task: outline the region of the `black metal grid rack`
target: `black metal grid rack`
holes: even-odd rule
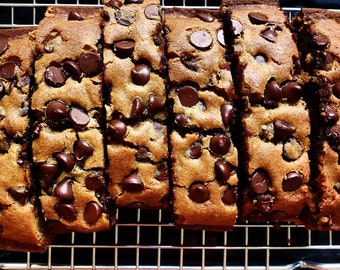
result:
[[[158,210],[120,209],[116,212],[119,223],[109,231],[87,234],[75,233],[59,235],[45,253],[24,253],[4,251],[0,251],[0,269],[77,269],[81,270],[90,269],[191,269],[292,269],[340,269],[340,232],[330,232],[310,231],[301,226],[290,224],[284,224],[278,229],[268,224],[257,225],[243,224],[237,224],[232,232],[189,231],[174,228],[170,212]],[[42,18],[48,5],[100,5],[101,0],[29,0],[23,1],[0,1],[0,28],[19,27],[37,25]],[[203,8],[218,8],[219,0],[160,0],[163,7],[177,6]],[[294,8],[284,8],[290,15],[297,10]]]

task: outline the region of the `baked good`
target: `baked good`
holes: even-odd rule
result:
[[[169,205],[168,155],[167,132],[167,125],[165,121],[167,117],[166,100],[164,43],[162,36],[162,26],[159,1],[152,0],[134,1],[124,0],[126,1],[102,1],[105,5],[103,14],[104,28],[104,74],[107,97],[106,106],[107,134],[108,171],[109,181],[108,190],[118,207],[167,208]]]
[[[302,99],[305,79],[302,75],[299,59],[299,54],[292,34],[286,23],[287,19],[283,11],[279,9],[276,1],[235,1],[223,0],[221,6],[226,25],[230,27],[234,33],[233,50],[234,77],[236,85],[236,90],[239,95],[238,105],[239,111],[239,128],[242,134],[239,147],[242,154],[240,168],[240,194],[239,214],[240,220],[254,222],[270,222],[279,223],[288,221],[299,222],[299,215],[302,209],[306,206],[308,197],[308,182],[310,173],[308,152],[310,148],[310,119],[306,104]]]
[[[164,20],[166,31],[169,84],[169,99],[172,131],[170,135],[172,169],[172,198],[174,222],[177,228],[220,230],[228,230],[232,229],[237,217],[237,193],[238,178],[236,172],[238,161],[238,152],[232,141],[230,126],[234,119],[234,109],[233,104],[234,90],[229,63],[226,59],[226,49],[223,31],[223,27],[218,11],[207,10],[171,8],[165,10]]]
[[[87,232],[109,229],[114,221],[112,202],[106,191],[106,186],[104,150],[104,141],[101,128],[103,118],[102,87],[102,61],[100,41],[102,34],[101,27],[102,17],[100,8],[58,6],[48,8],[44,17],[39,24],[35,36],[37,58],[35,62],[35,78],[37,86],[32,95],[32,110],[34,114],[32,151],[37,173],[40,179],[41,193],[40,199],[44,216],[47,221],[56,232],[72,231]]]
[[[340,172],[339,159],[339,145],[340,123],[339,119],[340,109],[339,93],[340,87],[340,61],[338,57],[340,53],[339,42],[339,38],[334,34],[340,31],[340,15],[335,12],[319,9],[302,9],[294,19],[292,23],[292,26],[298,38],[299,49],[301,52],[301,62],[304,69],[308,71],[311,77],[308,87],[310,92],[310,110],[312,113],[313,134],[312,177],[310,183],[312,190],[309,207],[302,214],[306,227],[310,229],[329,230],[340,230],[340,215],[337,209],[340,207],[339,182],[338,176]]]
[[[30,38],[29,34],[35,28],[24,28],[20,29],[0,30],[0,96],[1,118],[0,125],[1,129],[0,136],[0,146],[1,150],[0,159],[0,170],[1,168],[0,181],[1,185],[0,192],[0,249],[16,250],[21,251],[44,251],[49,243],[50,238],[45,232],[43,223],[39,211],[39,204],[36,197],[37,191],[31,172],[31,157],[29,154],[30,145],[28,140],[29,136],[29,91],[31,86],[33,57],[34,53],[34,44]]]

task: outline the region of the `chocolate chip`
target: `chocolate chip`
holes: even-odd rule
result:
[[[149,96],[148,103],[148,112],[152,114],[153,114],[159,111],[163,108],[163,104],[160,98],[154,94],[150,94]]]
[[[136,160],[139,161],[145,161],[149,159],[150,154],[149,150],[145,147],[142,146],[138,148],[136,155]]]
[[[238,198],[238,194],[237,189],[238,191],[237,187],[228,187],[223,193],[222,200],[224,204],[228,205],[232,205],[236,203]]]
[[[208,200],[209,200],[210,196],[210,193],[208,187],[202,182],[195,182],[190,185],[189,190],[188,189],[190,199],[198,203],[203,203]]]
[[[253,191],[257,194],[262,194],[266,192],[268,190],[269,186],[269,180],[266,174],[260,171],[257,171],[250,177],[249,182],[250,186]]]
[[[209,147],[213,154],[218,155],[224,155],[228,152],[231,145],[231,142],[229,137],[223,134],[218,134],[212,137],[211,136]]]
[[[5,85],[1,82],[0,83],[0,99],[4,96],[5,96],[7,92],[6,91]]]
[[[60,172],[59,166],[57,164],[43,163],[39,165],[39,174],[42,179],[46,184],[50,184],[59,176]]]
[[[339,119],[339,116],[337,110],[331,106],[327,104],[325,106],[321,108],[321,115],[326,123],[332,124],[336,123]]]
[[[250,12],[248,15],[248,17],[252,24],[264,24],[268,22],[268,18],[265,14],[258,12]]]
[[[265,64],[267,61],[267,57],[266,59],[265,55],[261,54],[256,54],[254,57],[255,61],[259,64]]]
[[[56,212],[60,217],[65,219],[69,221],[73,221],[77,218],[78,212],[75,206],[75,205],[68,203],[58,203],[56,204],[55,204],[54,208]]]
[[[25,186],[19,186],[21,187],[12,188],[8,189],[9,194],[13,197],[12,198],[18,202],[23,205],[25,204],[27,200],[29,195],[30,195],[30,188]]]
[[[78,64],[80,68],[85,74],[90,75],[97,71],[99,68],[101,64],[101,59],[99,54],[93,52],[89,52],[81,55],[79,59]]]
[[[123,3],[121,1],[117,0],[111,0],[108,2],[108,6],[109,6],[116,9],[121,9],[119,8],[123,6]]]
[[[294,191],[300,188],[303,183],[303,175],[297,172],[288,172],[283,179],[282,185],[283,191],[287,192],[292,191]]]
[[[74,200],[73,184],[73,180],[71,178],[67,178],[56,185],[53,191],[54,196],[55,196],[61,200],[66,200],[70,201]]]
[[[233,19],[231,20],[232,24],[233,31],[235,36],[237,36],[241,34],[243,30],[243,28],[240,22],[236,20]]]
[[[286,83],[282,88],[282,95],[289,103],[293,103],[299,100],[302,95],[303,89],[301,85],[296,82],[291,81],[291,82]]]
[[[301,144],[298,140],[297,138],[292,137],[283,143],[283,155],[284,159],[288,161],[292,161],[296,160],[301,157],[301,156],[303,153],[303,148]]]
[[[66,78],[63,72],[60,68],[54,66],[50,66],[45,70],[44,77],[45,83],[50,86],[55,87],[59,87],[63,85],[66,79]]]
[[[5,80],[10,80],[14,78],[15,76],[15,68],[16,66],[14,62],[4,62],[0,67],[0,78],[7,79]]]
[[[295,133],[296,130],[295,127],[293,127],[279,120],[275,120],[273,124],[274,130],[274,134],[275,138],[279,140],[283,140],[291,136]]]
[[[131,75],[132,81],[134,84],[142,86],[149,82],[150,78],[150,72],[149,68],[142,64],[137,64],[131,71]]]
[[[223,103],[220,110],[221,112],[222,121],[224,125],[224,126],[228,127],[231,122],[233,121],[234,117],[234,108],[231,104],[227,103]]]
[[[142,191],[144,187],[144,183],[143,182],[137,173],[133,173],[127,177],[123,179],[122,183],[122,187],[124,191],[125,190],[129,192],[138,192]]]
[[[336,192],[340,194],[340,182],[339,182],[335,183],[336,184],[332,187],[334,188]]]
[[[195,13],[196,17],[205,22],[213,22],[215,19],[215,17],[208,12],[203,12],[199,10],[198,9]]]
[[[254,204],[263,211],[265,212],[269,212],[271,209],[273,205],[275,200],[273,196],[269,194],[259,194],[261,195],[257,195],[255,201],[254,199]]]
[[[130,9],[125,7],[126,8],[121,8],[120,10],[116,12],[115,16],[117,23],[118,23],[124,26],[130,26],[136,19],[136,15],[134,11]]]
[[[184,87],[180,87],[177,92],[179,100],[183,106],[190,107],[191,107],[197,104],[199,100],[199,97],[198,92],[196,88],[192,86],[182,86]]]
[[[108,128],[108,132],[111,138],[116,139],[123,139],[127,131],[127,127],[125,123],[119,120],[113,120],[109,122]]]
[[[326,138],[330,146],[334,149],[338,148],[340,144],[340,125],[337,125],[337,124],[330,127],[326,130]]]
[[[225,184],[226,182],[230,177],[234,171],[234,170],[231,165],[223,161],[217,161],[216,163],[215,161],[214,171],[215,169],[216,180],[221,184]]]
[[[80,21],[84,19],[83,18],[77,11],[70,11],[68,16],[68,20],[76,20]]]
[[[21,87],[23,87],[30,84],[31,78],[30,80],[30,76],[26,75],[28,76],[24,76],[21,80],[21,85],[20,83]]]
[[[102,213],[103,208],[99,203],[92,201],[86,204],[84,211],[84,218],[87,223],[92,224],[93,224],[98,220]]]
[[[268,23],[263,31],[261,31],[261,36],[268,41],[273,42],[275,43],[278,35],[277,31],[282,31],[281,27],[278,24],[274,23]]]
[[[186,127],[188,126],[189,118],[189,117],[184,114],[178,114],[175,119],[175,124],[176,124],[181,127]]]
[[[144,113],[145,108],[143,103],[140,98],[135,97],[133,101],[131,110],[130,115],[131,118],[133,119],[137,119],[143,115]]]
[[[8,42],[7,38],[2,37],[1,39],[0,37],[0,55],[2,54],[7,50],[8,46]]]
[[[314,60],[315,68],[326,70],[330,70],[332,66],[333,61],[333,57],[330,53],[322,51],[320,52],[316,52],[314,56],[315,58]]]
[[[105,185],[105,179],[103,173],[90,173],[92,174],[88,174],[85,179],[85,185],[88,190],[98,190],[102,189]]]
[[[187,68],[196,72],[199,70],[198,61],[195,57],[191,56],[186,56],[188,57],[181,58],[181,61],[183,65]]]
[[[157,167],[156,176],[155,174],[155,179],[159,181],[164,181],[168,180],[168,167],[167,162],[163,162]]]
[[[144,11],[145,17],[148,19],[152,20],[156,20],[160,18],[159,12],[159,7],[157,5],[153,4],[148,6],[147,6]]]
[[[190,35],[190,43],[195,47],[198,49],[203,50],[208,50],[211,45],[213,40],[210,34],[207,32],[203,30],[199,30],[194,32]]]
[[[89,157],[93,154],[94,150],[93,146],[86,141],[82,139],[80,139],[76,141],[73,146],[76,160],[81,161],[82,161]]]
[[[320,33],[315,33],[313,36],[313,43],[319,48],[317,49],[321,49],[325,48],[329,41],[328,37]]]
[[[199,142],[194,142],[190,147],[189,152],[189,156],[194,159],[198,159],[201,156],[202,152],[202,144]]]
[[[47,104],[45,111],[45,116],[49,125],[53,127],[57,127],[62,125],[65,124],[68,119],[68,114],[67,107],[63,102],[59,101],[52,101]]]
[[[219,29],[217,32],[217,39],[221,46],[222,45],[224,48],[225,46],[225,42],[224,33],[223,29]]]
[[[267,106],[271,108],[276,107],[278,102],[282,99],[282,94],[281,89],[275,80],[270,80],[267,84],[265,89],[264,96],[264,102]]]
[[[81,77],[82,73],[82,72],[78,64],[71,60],[64,62],[63,67],[66,72],[69,73],[72,78],[73,79],[79,81]]]
[[[114,43],[114,47],[118,55],[122,57],[128,57],[134,51],[135,47],[135,41],[131,40],[121,40],[123,41],[118,41]]]
[[[110,19],[110,15],[108,11],[106,10],[102,10],[102,16],[104,21],[109,21]]]
[[[75,129],[81,129],[85,128],[90,121],[90,118],[87,113],[78,108],[71,108],[69,111],[69,118],[71,121]]]
[[[124,4],[138,4],[143,3],[143,0],[125,0]]]
[[[332,86],[332,91],[333,95],[337,97],[339,100],[340,98],[340,82],[336,83]]]
[[[56,159],[61,168],[67,172],[71,172],[74,167],[75,163],[75,158],[73,154],[61,153],[57,153],[55,156]]]

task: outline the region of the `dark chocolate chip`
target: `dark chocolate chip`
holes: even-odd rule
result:
[[[220,110],[221,112],[222,121],[224,125],[224,126],[228,127],[231,122],[233,121],[234,117],[234,108],[231,104],[227,103],[223,103]]]
[[[237,36],[241,34],[243,30],[243,28],[240,22],[236,20],[233,19],[231,20],[232,24],[233,31],[235,36]]]
[[[30,80],[30,76],[26,75],[28,76],[24,76],[21,81],[21,87],[23,87],[30,84],[31,78]]]
[[[68,20],[76,20],[80,21],[84,19],[83,18],[77,11],[70,11],[68,16]]]
[[[88,52],[83,54],[82,54],[79,59],[78,64],[80,68],[85,74],[89,75],[97,71],[99,68],[101,64],[101,59],[99,54],[92,52]]]
[[[138,4],[143,3],[143,0],[125,0],[124,3],[125,4]]]
[[[168,166],[166,162],[162,162],[157,168],[156,175],[155,174],[155,179],[159,181],[167,181],[168,179]]]
[[[339,119],[339,116],[337,110],[331,106],[327,104],[321,110],[321,115],[326,123],[332,124],[336,123]]]
[[[76,160],[81,161],[85,160],[93,154],[94,150],[93,146],[86,141],[82,139],[80,139],[76,141],[73,146]]]
[[[263,31],[261,31],[261,36],[268,41],[272,42],[276,42],[276,39],[278,35],[277,31],[282,31],[281,27],[278,24],[274,23],[268,23]]]
[[[196,88],[192,86],[182,86],[184,87],[180,87],[177,92],[179,100],[183,106],[190,107],[191,107],[197,104],[199,100],[199,96],[198,92]]]
[[[340,82],[336,83],[332,86],[332,91],[333,95],[339,99],[340,99]]]
[[[265,89],[264,96],[264,102],[267,106],[271,108],[276,107],[278,102],[282,99],[282,93],[281,89],[275,80],[270,80],[267,84]]]
[[[330,146],[335,149],[339,147],[340,143],[340,125],[337,125],[337,124],[328,128],[326,132],[326,138]]]
[[[58,215],[59,216],[69,221],[73,221],[76,220],[78,213],[77,209],[75,206],[75,205],[68,203],[57,203],[54,207],[55,210]]]
[[[186,56],[188,57],[181,58],[181,61],[183,65],[187,68],[196,72],[199,70],[198,61],[195,57],[191,56]]]
[[[181,127],[187,127],[188,125],[189,117],[184,114],[178,114],[175,119],[175,124],[176,124]]]
[[[0,37],[0,55],[2,54],[7,50],[8,46],[8,42],[7,38],[2,37],[1,39]]]
[[[223,29],[219,29],[217,32],[217,39],[221,46],[222,45],[224,48],[225,46],[225,42],[224,33]]]
[[[234,171],[232,167],[227,163],[223,161],[217,161],[216,163],[215,161],[214,171],[215,169],[216,180],[221,184],[225,184],[226,182],[230,177]]]
[[[194,159],[198,159],[201,156],[202,152],[202,144],[199,142],[194,142],[190,147],[189,152],[189,156]]]
[[[0,67],[0,78],[7,79],[5,80],[10,80],[14,78],[15,76],[15,68],[16,66],[14,62],[4,62]]]
[[[39,165],[39,174],[42,179],[46,184],[50,184],[59,176],[60,172],[59,166],[57,164],[43,163]]]
[[[11,188],[8,191],[12,198],[18,202],[23,205],[25,204],[27,200],[29,195],[30,195],[30,188],[25,186],[19,186],[21,187]]]
[[[160,98],[154,94],[150,94],[148,100],[148,112],[152,114],[153,114],[159,111],[163,108],[163,104]]]
[[[255,61],[259,64],[265,64],[267,61],[267,57],[266,59],[265,55],[261,54],[256,54],[254,57]]]
[[[157,5],[153,4],[152,4],[148,6],[147,6],[144,11],[145,17],[148,19],[152,20],[156,20],[160,18],[160,14],[159,7]]]
[[[63,67],[66,72],[69,73],[72,78],[73,79],[79,81],[81,77],[82,73],[81,69],[80,68],[77,63],[71,60],[64,62]]]
[[[275,120],[273,124],[274,130],[274,137],[278,140],[283,140],[291,136],[295,133],[296,130],[295,127],[293,127],[279,120]]]
[[[248,17],[251,23],[254,24],[264,24],[268,22],[268,18],[265,14],[258,12],[250,12],[248,15]]]
[[[191,184],[188,191],[190,199],[198,203],[203,203],[208,200],[209,200],[210,196],[210,192],[207,186],[202,182],[196,182]]]
[[[303,183],[303,175],[297,172],[288,172],[283,179],[282,185],[283,191],[287,192],[292,191],[294,191],[300,188]]]
[[[92,201],[86,204],[84,211],[84,218],[87,223],[92,224],[93,224],[98,220],[102,213],[103,208],[99,203]]]
[[[71,172],[74,167],[75,163],[75,158],[73,154],[61,153],[57,153],[55,156],[56,159],[61,168],[67,172]]]
[[[250,186],[253,191],[257,194],[261,194],[265,193],[268,190],[269,186],[269,180],[267,176],[262,172],[261,171],[257,171],[250,177],[249,182]]]
[[[125,190],[129,192],[138,192],[142,191],[144,187],[144,183],[143,182],[137,173],[133,173],[127,177],[123,179],[122,183],[122,187],[124,191]]]
[[[85,179],[85,185],[88,190],[98,190],[102,189],[105,185],[105,179],[103,173],[94,173],[87,175]]]
[[[5,85],[1,82],[0,83],[0,99],[4,96],[5,96],[7,92],[6,91]]]
[[[54,123],[60,124],[64,122],[65,122],[68,117],[68,114],[67,107],[63,102],[59,101],[52,101],[48,103],[45,110],[45,115],[48,121]]]
[[[136,160],[141,161],[145,161],[149,159],[150,154],[149,150],[145,147],[142,146],[138,148],[136,155]]]
[[[110,15],[108,11],[106,10],[102,10],[102,16],[104,21],[109,21],[110,19]]]
[[[134,51],[135,47],[135,41],[131,40],[121,40],[123,41],[118,41],[114,43],[114,47],[118,55],[123,57],[127,57]]]
[[[116,12],[115,16],[117,23],[118,23],[124,26],[130,26],[136,19],[136,15],[134,11],[128,8],[123,8]]]
[[[255,201],[254,199],[254,204],[263,211],[265,212],[269,212],[271,209],[273,205],[275,200],[273,196],[269,194],[259,194],[261,195],[257,195]]]
[[[202,12],[199,10],[198,9],[195,13],[197,18],[198,17],[201,20],[205,22],[213,22],[215,19],[216,18],[209,13],[207,12]]]
[[[303,89],[301,85],[296,82],[292,81],[287,83],[282,87],[282,95],[289,103],[293,103],[299,100],[302,95]]]
[[[325,48],[329,41],[328,37],[320,33],[315,33],[313,37],[313,43],[320,49],[321,49]]]
[[[111,0],[108,2],[108,6],[109,6],[116,9],[121,9],[119,8],[123,6],[123,3],[121,1],[117,0]]]
[[[317,52],[314,57],[315,57],[314,61],[315,65],[315,68],[326,70],[330,70],[332,66],[333,61],[333,57],[330,53],[323,51],[319,52]]]
[[[63,85],[66,79],[66,78],[62,70],[59,68],[55,66],[50,66],[45,70],[44,77],[45,83],[50,86],[55,87],[59,87]]]
[[[73,184],[73,180],[71,178],[67,178],[56,185],[53,191],[54,196],[58,197],[61,200],[66,200],[70,201],[74,200]]]
[[[198,49],[203,50],[208,50],[211,45],[213,41],[213,40],[210,34],[207,32],[203,30],[199,30],[194,32],[190,35],[190,43],[195,47]]]
[[[119,120],[113,120],[109,122],[108,128],[108,132],[111,138],[116,139],[123,139],[127,131],[127,127],[125,123]]]
[[[149,68],[142,64],[137,64],[131,71],[131,75],[132,81],[134,84],[142,86],[148,83],[150,79],[150,72]]]
[[[340,182],[338,182],[332,187],[334,188],[336,192],[340,194]]]
[[[137,119],[143,115],[144,113],[145,107],[141,99],[136,97],[137,98],[134,98],[131,109],[130,116],[133,119]]]
[[[82,110],[78,108],[71,108],[69,111],[69,118],[71,121],[75,129],[81,129],[85,128],[90,121],[90,118],[87,113]]]
[[[231,144],[230,138],[227,136],[223,134],[218,134],[212,137],[211,136],[209,147],[213,154],[218,155],[225,155],[229,151]]]
[[[238,198],[238,194],[237,189],[238,191],[237,187],[228,187],[224,192],[222,198],[223,203],[227,205],[232,205],[236,203]]]

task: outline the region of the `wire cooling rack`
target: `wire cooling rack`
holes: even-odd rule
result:
[[[267,224],[258,225],[242,224],[237,224],[232,232],[193,231],[176,229],[172,223],[171,215],[168,211],[158,210],[118,209],[117,216],[119,223],[109,231],[87,234],[75,233],[59,235],[44,254],[0,251],[0,269],[77,269],[81,270],[94,269],[162,269],[166,270],[179,269],[251,269],[255,270],[260,269],[340,269],[340,232],[330,232],[310,231],[301,226],[289,224],[283,224],[280,229]],[[0,28],[19,27],[37,25],[42,18],[48,5],[101,5],[101,0],[74,1],[70,0],[41,0],[23,1],[0,1]],[[179,6],[195,8],[218,8],[220,0],[160,0],[163,7]],[[294,8],[284,8],[290,15],[297,10]]]

